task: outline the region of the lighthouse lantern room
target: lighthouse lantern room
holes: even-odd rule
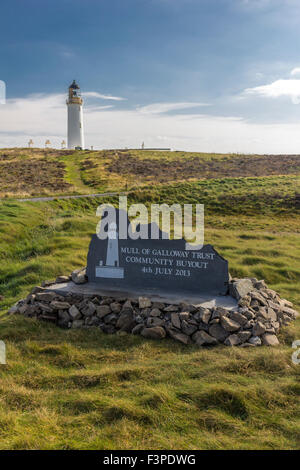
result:
[[[68,149],[73,149],[77,148],[84,149],[83,117],[83,113],[82,108],[83,102],[79,86],[74,79],[72,83],[69,87],[68,92],[68,98],[66,102],[68,109]]]

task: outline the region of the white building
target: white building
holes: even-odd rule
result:
[[[83,113],[82,109],[83,101],[81,97],[80,88],[74,79],[68,90],[69,91],[68,98],[66,103],[68,108],[68,149],[72,149],[79,148],[83,149],[84,147],[83,119]]]

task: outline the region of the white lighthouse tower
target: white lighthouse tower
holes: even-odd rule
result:
[[[79,148],[84,149],[83,117],[83,113],[82,109],[83,101],[81,97],[80,88],[74,79],[72,83],[69,87],[68,92],[69,92],[67,101],[66,102],[68,109],[68,149],[72,149]]]
[[[103,260],[100,260],[99,265],[100,266],[96,266],[96,277],[107,278],[124,279],[124,268],[119,266],[119,259],[118,236],[117,226],[113,221],[109,224],[107,236],[108,238],[106,260],[106,265],[103,265]]]

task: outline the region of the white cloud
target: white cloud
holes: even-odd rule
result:
[[[143,114],[157,114],[166,113],[170,111],[174,111],[179,110],[188,109],[201,106],[208,106],[210,105],[206,103],[192,102],[179,102],[171,103],[166,102],[164,103],[154,103],[149,105],[143,106],[138,108],[138,111]]]
[[[270,98],[289,97],[295,105],[300,103],[300,80],[290,80],[280,79],[282,80],[277,80],[269,84],[252,88],[249,88],[244,91],[245,94],[254,94]]]
[[[248,7],[255,8],[263,8],[269,5],[270,4],[270,0],[240,0],[241,4]]]
[[[297,67],[293,69],[292,70],[290,73],[291,76],[295,76],[300,75],[300,67]]]
[[[4,81],[0,80],[0,105],[4,105],[5,104],[6,96],[6,85]]]
[[[85,97],[99,98],[100,99],[107,100],[122,101],[126,100],[126,98],[118,97],[109,95],[101,94],[97,92],[86,92],[81,94]]]
[[[92,145],[96,148],[139,148],[144,140],[146,146],[152,147],[160,146],[193,151],[216,152],[279,153],[297,153],[300,147],[299,124],[278,124],[274,125],[258,124],[252,124],[238,117],[209,116],[204,114],[195,114],[142,113],[138,110],[120,110],[116,108],[107,109],[84,106],[84,120],[86,143],[88,147]],[[8,99],[6,105],[0,105],[0,118],[1,122],[0,141],[0,147],[27,146],[28,139],[33,138],[35,146],[43,147],[46,139],[50,139],[52,146],[59,148],[62,140],[66,139],[67,125],[67,111],[64,94],[48,95],[39,94],[17,99]]]

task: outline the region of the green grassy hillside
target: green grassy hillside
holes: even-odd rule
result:
[[[11,197],[27,194],[88,193],[102,190],[123,189],[127,180],[130,202],[204,203],[206,219],[205,241],[212,244],[229,262],[231,275],[262,278],[283,297],[293,301],[300,311],[300,256],[299,171],[296,157],[283,157],[284,166],[278,161],[270,166],[255,162],[256,157],[245,156],[246,164],[239,163],[242,172],[227,175],[227,170],[235,168],[241,156],[193,154],[130,152],[130,156],[139,162],[146,159],[145,170],[171,165],[180,158],[191,172],[189,164],[194,158],[208,165],[206,174],[190,176],[181,169],[177,178],[172,174],[154,187],[155,174],[143,177],[136,162],[129,165],[129,177],[120,166],[118,172],[109,170],[107,165],[126,157],[126,152],[103,152],[100,160],[99,153],[74,153],[3,150],[0,154],[7,154],[3,161],[32,162],[36,159],[52,160],[62,172],[51,172],[53,187],[43,188],[42,180],[17,187],[14,177],[6,178],[0,169],[1,195],[11,196],[0,201],[0,337],[7,344],[7,366],[0,366],[0,449],[70,449],[74,448],[105,449],[262,449],[299,448],[300,434],[300,366],[292,365],[292,340],[300,339],[300,319],[282,330],[280,336],[281,345],[275,349],[259,348],[249,349],[218,347],[211,349],[198,349],[194,346],[185,347],[171,340],[153,341],[133,336],[105,335],[97,329],[64,331],[49,324],[17,316],[9,317],[4,314],[10,305],[27,294],[32,287],[85,264],[88,244],[97,223],[96,207],[105,201],[117,202],[117,198],[104,199],[90,198],[21,203]],[[259,176],[254,173],[255,165],[261,165]],[[224,175],[219,175],[219,162],[224,168]],[[12,174],[16,171],[11,164]]]
[[[65,150],[41,149],[1,149],[0,154],[0,197],[15,197],[66,194],[88,194],[93,192],[116,191],[136,188],[155,183],[161,185],[172,182],[196,182],[200,180],[231,178],[263,177],[300,174],[300,155],[250,155],[228,154],[211,154],[184,152],[162,152],[135,150],[126,150],[84,151],[76,152]]]

